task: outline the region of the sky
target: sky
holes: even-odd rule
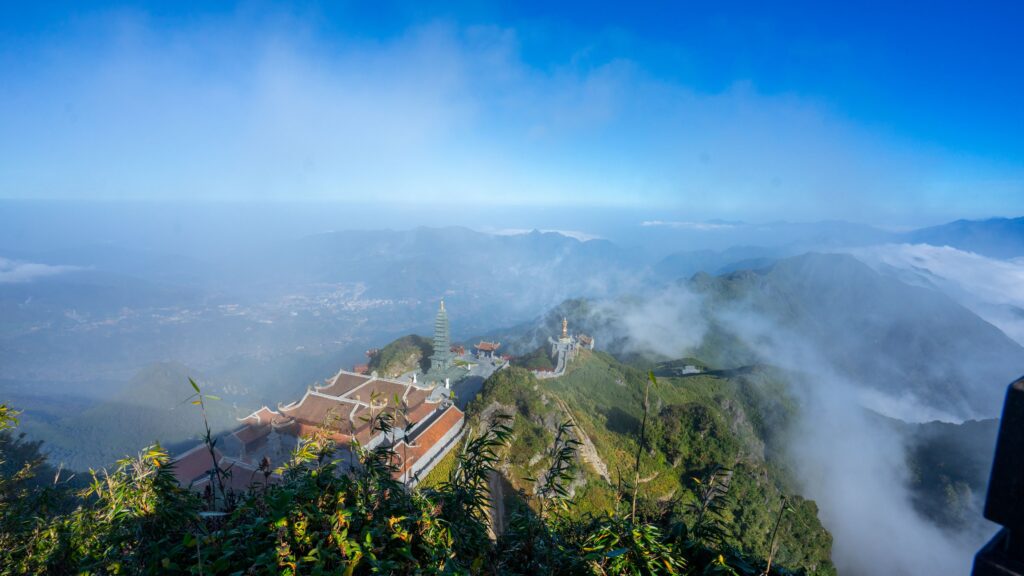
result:
[[[323,3],[96,3],[6,3],[0,10],[0,199],[344,202],[402,206],[636,210],[696,221],[719,218],[755,221],[841,219],[898,226],[1024,214],[1024,34],[1024,5],[1015,2],[785,3],[537,3],[452,2],[439,9],[421,2]]]

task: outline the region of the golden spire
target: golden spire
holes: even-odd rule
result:
[[[567,318],[563,316],[562,325],[562,332],[561,336],[564,340],[564,338],[568,338],[567,325]]]

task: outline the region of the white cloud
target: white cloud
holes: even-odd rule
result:
[[[915,245],[885,245],[853,250],[852,254],[873,267],[890,271],[898,271],[905,279],[931,285],[941,290],[1001,330],[1020,344],[1024,345],[1024,259],[998,260],[946,246],[940,247],[923,244]]]
[[[626,336],[626,350],[643,354],[652,352],[668,358],[679,358],[690,352],[701,343],[708,328],[706,320],[701,313],[701,297],[677,285],[646,295],[642,299],[628,301],[602,302],[597,306],[598,313],[619,319],[620,336]]]
[[[495,235],[510,236],[523,235],[538,231],[544,233],[554,233],[583,242],[602,238],[601,236],[583,231],[575,230],[547,229],[506,228],[496,229],[484,230],[487,232]]]
[[[974,549],[981,543],[968,536],[944,532],[917,512],[910,501],[904,440],[898,432],[881,424],[863,408],[864,404],[874,405],[883,399],[840,375],[819,353],[819,344],[741,307],[718,316],[765,360],[788,371],[792,390],[798,400],[799,416],[787,445],[787,455],[804,495],[817,501],[822,522],[834,536],[833,559],[840,574],[951,575],[968,572]],[[901,406],[887,406],[914,421],[938,414],[911,397],[899,398]],[[928,412],[913,411],[924,407]]]
[[[647,227],[662,227],[700,231],[710,231],[729,230],[737,227],[736,224],[712,222],[671,221],[651,220],[642,222],[640,226]]]
[[[0,257],[0,284],[27,283],[42,278],[73,271],[80,270],[77,266],[51,265],[13,260]]]

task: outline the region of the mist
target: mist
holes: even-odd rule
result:
[[[992,527],[980,518],[983,484],[965,483],[964,523],[951,528],[925,516],[913,488],[914,431],[930,423],[956,425],[998,417],[1005,385],[1024,371],[1024,177],[1018,21],[995,10],[933,9],[925,23],[916,9],[842,12],[705,5],[628,9],[455,5],[440,11],[409,4],[364,10],[347,2],[296,6],[244,2],[213,7],[130,7],[84,2],[63,10],[29,4],[0,8],[0,398],[23,411],[20,427],[55,463],[76,470],[97,469],[156,440],[176,450],[195,444],[196,428],[175,413],[193,375],[224,402],[211,417],[216,432],[230,431],[252,410],[296,398],[329,375],[365,364],[369,352],[409,334],[429,335],[440,302],[447,307],[454,344],[493,340],[514,357],[545,350],[566,315],[572,332],[594,335],[597,349],[641,368],[687,357],[720,373],[767,367],[781,370],[799,411],[785,429],[782,459],[835,537],[833,556],[841,574],[961,574]],[[980,477],[981,458],[949,464]]]
[[[935,403],[934,397],[921,397],[910,387],[898,386],[899,393],[882,392],[873,383],[851,377],[850,367],[829,362],[837,349],[874,350],[884,358],[884,352],[874,341],[855,342],[868,336],[841,328],[852,324],[840,309],[828,322],[835,330],[834,338],[817,338],[762,312],[763,304],[755,298],[712,302],[706,293],[695,292],[690,283],[680,283],[619,301],[595,303],[585,323],[588,330],[600,330],[599,347],[620,354],[641,354],[655,360],[677,358],[698,353],[712,323],[738,338],[738,344],[755,356],[751,361],[781,368],[798,406],[798,418],[787,426],[784,436],[783,458],[799,484],[802,494],[817,501],[823,523],[834,536],[833,557],[840,574],[951,575],[968,573],[975,552],[995,528],[981,517],[980,505],[972,505],[973,518],[959,528],[941,527],[915,507],[910,489],[908,430],[894,422],[961,422],[971,409]],[[1001,393],[1008,379],[987,383],[987,388]],[[866,293],[859,296],[868,301],[880,295]],[[773,297],[785,300],[791,296],[780,292]],[[901,373],[902,368],[892,367],[891,374]],[[984,496],[974,493],[976,504]],[[952,250],[934,248],[941,253]]]
[[[879,423],[863,405],[863,387],[836,373],[835,368],[821,361],[820,345],[752,314],[732,312],[724,316],[730,327],[764,358],[788,371],[793,391],[798,400],[800,417],[790,432],[786,456],[806,494],[820,505],[822,522],[834,534],[833,559],[841,574],[922,574],[953,575],[968,573],[975,553],[989,532],[980,519],[963,533],[949,533],[934,525],[913,508],[907,486],[908,475],[906,441],[897,431]],[[930,417],[927,405],[918,400],[913,403],[925,410],[911,416]]]
[[[0,283],[27,283],[37,279],[77,270],[77,267],[71,266],[52,265],[14,260],[10,260],[5,258],[0,258]]]
[[[686,289],[666,288],[635,299],[615,302],[601,301],[595,308],[595,314],[614,320],[612,325],[600,330],[597,335],[603,342],[617,338],[625,341],[620,352],[652,355],[656,357],[679,358],[700,344],[707,329],[707,322],[701,313],[701,298]]]
[[[906,280],[925,284],[939,289],[990,322],[1019,343],[1024,344],[1024,262],[1020,259],[999,260],[948,246],[914,245],[903,244],[878,246],[852,251],[854,255],[869,264],[898,275]]]

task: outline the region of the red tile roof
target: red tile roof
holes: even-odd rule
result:
[[[440,406],[436,403],[423,402],[414,407],[411,407],[408,413],[408,420],[414,423],[417,423],[422,421],[435,411]]]
[[[318,389],[319,392],[334,396],[341,396],[347,393],[371,379],[368,376],[344,372],[339,372],[332,380],[328,386]]]
[[[427,426],[417,429],[415,439],[410,447],[402,444],[410,454],[410,465],[424,454],[462,418],[462,411],[450,406],[442,414],[434,416],[441,404],[427,401],[432,391],[411,384],[388,379],[367,377],[340,371],[327,386],[307,391],[301,400],[279,408],[277,412],[265,407],[242,419],[243,425],[232,433],[245,447],[244,452],[250,457],[226,459],[240,472],[229,481],[233,488],[244,489],[255,476],[262,480],[262,473],[254,474],[257,466],[252,462],[272,430],[297,437],[308,436],[331,423],[330,437],[343,447],[356,440],[366,445],[379,432],[371,427],[370,413],[379,414],[381,409],[394,410],[396,398],[407,406],[406,418],[413,423],[421,423],[433,418]],[[175,460],[175,474],[181,484],[200,488],[209,481],[207,475],[211,466],[211,458],[204,445],[199,445]],[[407,422],[397,413],[396,428],[404,427]],[[219,461],[227,457],[218,450],[215,454]],[[372,397],[376,401],[373,408],[369,404]]]
[[[395,477],[402,476],[448,433],[464,419],[464,413],[453,405],[448,407],[438,418],[425,428],[419,430],[408,445],[404,442],[399,442],[395,447],[395,451],[404,458]]]
[[[262,486],[268,483],[273,484],[279,483],[283,478],[277,474],[270,474],[269,478],[255,465],[249,464],[232,458],[222,457],[218,463],[221,469],[228,472],[223,481],[225,488],[240,492],[255,486]],[[191,488],[202,491],[209,484],[210,478],[206,476],[193,483]]]
[[[208,473],[213,466],[213,461],[206,444],[200,444],[172,460],[173,467],[172,470],[179,483],[186,486],[203,475]],[[223,454],[218,449],[214,448],[214,453],[218,459],[223,458]]]
[[[346,394],[344,398],[369,403],[374,397],[378,403],[392,403],[395,396],[400,399],[404,397],[408,390],[411,394],[417,390],[416,388],[409,390],[409,385],[385,380],[372,380],[363,386]],[[427,391],[421,391],[425,397]]]
[[[240,419],[240,421],[255,424],[267,424],[272,422],[275,418],[279,418],[280,415],[267,407],[263,406],[258,410],[249,415],[244,418]]]
[[[257,440],[267,436],[271,430],[271,426],[267,424],[259,425],[247,424],[247,425],[233,432],[235,436],[242,443],[247,445]]]
[[[319,426],[328,424],[329,416],[332,421],[347,421],[354,406],[350,403],[310,393],[307,393],[299,402],[288,406],[279,407],[280,413],[304,423]]]
[[[500,346],[500,342],[494,342],[482,341],[475,345],[475,348],[481,351],[489,352],[493,352],[497,350]]]

